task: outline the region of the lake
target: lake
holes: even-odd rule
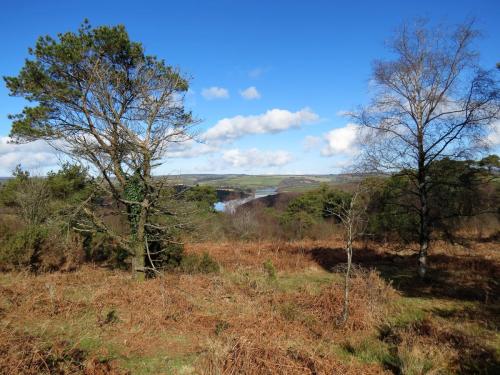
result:
[[[278,192],[276,187],[267,187],[269,188],[256,189],[256,190],[253,196],[241,199],[237,199],[225,201],[216,202],[214,205],[214,209],[219,212],[223,212],[234,213],[237,207],[252,200],[263,197],[277,194]]]

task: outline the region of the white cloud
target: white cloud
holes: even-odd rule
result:
[[[214,145],[210,145],[203,143],[198,142],[192,139],[191,139],[178,143],[173,144],[170,149],[166,153],[166,157],[171,158],[191,158],[212,153],[216,152],[220,149]]]
[[[349,169],[348,168],[352,166],[353,160],[353,159],[349,157],[345,158],[345,157],[334,161],[331,167],[339,173],[340,173]]]
[[[321,138],[320,137],[312,136],[306,136],[304,139],[303,143],[303,147],[305,151],[310,151],[317,147],[320,143],[321,142]]]
[[[495,147],[500,145],[500,121],[497,121],[490,125],[490,131],[487,137],[488,142],[491,146]]]
[[[211,128],[205,132],[202,138],[209,141],[230,141],[241,137],[248,134],[253,134],[276,133],[284,131],[290,128],[299,128],[301,125],[315,122],[319,120],[319,116],[308,108],[304,108],[296,112],[291,112],[287,110],[277,109],[268,110],[265,114],[250,116],[238,116],[230,118],[225,118],[219,121]]]
[[[255,86],[251,86],[246,89],[241,91],[240,90],[240,94],[244,99],[249,100],[260,99],[261,97],[260,93],[258,91]]]
[[[0,137],[0,176],[9,176],[16,165],[21,164],[24,169],[45,169],[57,165],[58,159],[55,151],[50,145],[43,141],[37,141],[26,144],[16,144],[10,143],[10,137]]]
[[[234,167],[248,168],[281,166],[287,164],[292,161],[292,155],[288,152],[283,150],[271,151],[264,151],[256,148],[246,150],[232,149],[224,151],[222,155],[222,159]]]
[[[216,87],[218,86],[214,86],[212,87],[203,89],[201,93],[204,98],[208,100],[219,99],[224,99],[229,98],[229,92],[226,88]]]
[[[327,144],[321,151],[321,155],[326,156],[330,156],[339,154],[350,155],[357,153],[357,149],[356,144],[359,126],[354,124],[349,123],[345,127],[334,129],[329,132],[325,135],[325,139]]]

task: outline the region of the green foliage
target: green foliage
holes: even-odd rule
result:
[[[207,252],[203,253],[199,264],[199,272],[204,273],[217,273],[220,271],[220,267],[217,261],[211,257]]]
[[[211,257],[208,253],[204,252],[200,257],[198,254],[189,254],[184,256],[180,264],[180,268],[183,272],[190,273],[206,273],[204,274],[213,273],[217,273],[220,271],[220,267],[216,260]]]
[[[430,213],[431,225],[445,235],[448,239],[452,239],[454,231],[460,218],[475,215],[482,212],[494,213],[499,205],[499,186],[494,184],[494,176],[491,172],[499,158],[493,155],[477,163],[472,161],[454,161],[446,158],[433,163],[429,173],[431,180],[429,201],[432,208]]]
[[[6,181],[7,182],[0,186],[0,205],[3,205],[11,207],[17,205],[17,192],[20,190],[20,186],[28,180],[30,176],[29,172],[22,169],[21,165],[17,165],[13,173],[13,178]]]
[[[53,198],[68,201],[78,201],[88,196],[91,181],[87,169],[77,164],[64,163],[61,168],[61,169],[55,172],[51,170],[47,175],[47,184]]]
[[[395,175],[378,182],[372,190],[372,194],[368,209],[369,218],[367,232],[371,234],[375,239],[382,239],[387,240],[396,238],[407,242],[417,240],[418,232],[418,215],[414,208],[416,205],[415,196],[409,192],[411,185],[410,179],[404,175]]]
[[[263,263],[264,272],[265,271],[269,280],[273,281],[277,279],[277,273],[275,268],[274,265],[271,260],[268,260]]]
[[[486,157],[485,157],[478,162],[478,165],[482,167],[487,167],[490,172],[492,167],[493,168],[500,168],[500,158],[497,154],[493,154]]]
[[[126,261],[128,257],[127,251],[119,246],[104,233],[97,232],[95,233],[88,233],[84,235],[83,247],[85,253],[85,257],[87,261],[100,263],[105,262],[111,266],[122,269],[127,269],[128,267]]]
[[[4,184],[0,186],[0,205],[11,207],[16,205],[16,192],[18,191],[18,187],[20,183],[20,181],[16,179],[9,179]]]
[[[135,203],[127,204],[127,210],[128,218],[131,228],[132,237],[134,238],[137,233],[137,228],[141,211],[141,207],[140,203],[144,198],[145,189],[144,188],[144,184],[139,173],[136,173],[128,179],[124,191],[124,196],[125,200]]]
[[[181,243],[173,242],[166,242],[162,243],[158,241],[150,241],[148,245],[150,253],[151,259],[157,269],[164,270],[171,270],[176,268],[181,265],[181,263],[185,257],[184,254],[184,248]],[[147,260],[146,265],[151,268],[151,264],[148,257]]]
[[[54,172],[49,172],[47,178],[30,176],[29,172],[25,171],[19,166],[15,170],[13,179],[9,180],[0,190],[0,199],[3,204],[11,207],[16,214],[16,226],[22,228],[17,230],[12,228],[7,236],[3,236],[0,245],[1,258],[0,262],[6,265],[21,267],[29,266],[32,270],[45,269],[56,269],[68,256],[72,257],[80,250],[83,242],[80,235],[67,232],[71,225],[68,221],[68,215],[73,213],[75,205],[88,196],[91,185],[91,181],[84,168],[66,163],[61,170]],[[79,238],[73,243],[74,236]]]
[[[331,187],[326,184],[322,184],[320,188],[315,190],[309,191],[292,200],[289,204],[285,212],[281,218],[281,224],[286,228],[288,232],[294,233],[296,237],[303,237],[311,227],[327,218],[332,216],[331,210],[337,205],[351,197],[349,193]]]
[[[12,265],[20,267],[34,266],[37,256],[41,249],[44,242],[48,236],[48,232],[47,228],[39,226],[23,229],[13,234],[0,243],[0,263],[8,265]]]
[[[62,108],[68,106],[76,108],[81,104],[81,98],[85,96],[86,83],[93,79],[92,70],[97,62],[109,72],[109,79],[106,83],[110,91],[123,95],[133,88],[133,71],[139,67],[152,69],[172,79],[176,84],[176,90],[186,91],[189,83],[173,69],[155,57],[145,55],[141,44],[130,40],[124,25],[92,27],[86,20],[76,33],[72,32],[61,33],[55,38],[48,36],[40,37],[37,41],[35,47],[28,50],[33,59],[27,59],[18,76],[3,77],[12,96],[21,96],[32,102],[39,102],[37,107],[27,107],[19,114],[9,116],[13,121],[11,136],[17,139],[32,140],[42,138],[56,138],[60,137],[58,119]]]
[[[433,206],[437,212],[434,212],[435,221],[447,217],[454,215],[469,215],[473,213],[474,206],[478,199],[478,191],[482,170],[473,167],[471,162],[465,161],[466,162],[444,159],[433,163],[429,171],[431,182],[430,198]]]
[[[488,212],[493,213],[498,206],[499,188],[495,183],[495,178],[491,171],[498,161],[498,157],[492,155],[478,162],[470,161],[458,161],[445,158],[433,162],[428,171],[428,203],[430,207],[429,219],[432,231],[441,233],[450,239],[460,222],[460,218],[472,216],[482,212]],[[419,202],[415,192],[415,187],[410,176],[413,171],[404,171],[385,179],[374,180],[371,199],[368,209],[369,221],[368,232],[378,239],[398,239],[406,242],[418,240],[419,216]]]
[[[13,173],[13,177],[0,187],[0,204],[10,207],[18,207],[22,205],[20,193],[24,191],[26,194],[30,193],[34,193],[33,184],[37,182],[46,184],[46,188],[49,200],[48,207],[44,207],[53,213],[65,206],[73,205],[88,197],[92,185],[92,181],[86,169],[78,165],[64,163],[59,171],[49,171],[46,178],[32,177],[29,172],[24,170],[19,164]]]
[[[181,262],[180,267],[183,272],[190,273],[195,273],[198,271],[198,267],[200,260],[198,255],[196,254],[188,254],[183,257]]]
[[[184,192],[184,199],[191,202],[196,202],[197,206],[208,211],[213,211],[214,204],[217,202],[217,195],[216,190],[214,187],[207,185],[197,185],[192,187],[191,187]]]

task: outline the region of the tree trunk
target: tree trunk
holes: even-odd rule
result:
[[[136,280],[141,281],[145,279],[146,272],[145,271],[145,256],[144,241],[140,242],[138,241],[133,248],[135,252],[132,261],[132,266],[133,278]]]
[[[420,202],[420,209],[419,248],[419,252],[417,272],[421,279],[425,278],[427,271],[427,258],[429,243],[429,216],[427,184],[426,155],[424,141],[424,128],[421,120],[422,118],[422,114],[419,110],[418,134],[417,138],[418,146],[418,173],[417,177],[418,187],[418,194]]]
[[[133,266],[134,278],[138,280],[144,280],[146,276],[145,262],[146,252],[146,228],[147,218],[148,214],[146,209],[142,205],[139,214],[139,219],[137,223],[136,232],[136,243],[134,247],[134,255]],[[143,204],[147,206],[148,200],[144,198]]]
[[[424,173],[420,173],[419,184],[420,213],[419,243],[418,271],[418,275],[423,279],[427,273],[427,258],[430,238],[429,223],[429,212],[427,198],[427,188]]]
[[[344,300],[344,305],[342,319],[342,324],[345,324],[347,321],[349,313],[349,287],[350,275],[352,260],[352,241],[349,237],[346,248],[347,258],[347,267],[345,275],[345,279]]]

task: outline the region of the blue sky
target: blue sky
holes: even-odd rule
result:
[[[191,87],[186,104],[202,122],[198,131],[202,133],[211,128],[221,129],[220,120],[228,118],[236,137],[211,149],[206,146],[193,145],[188,149],[172,154],[158,172],[167,174],[196,173],[302,174],[307,173],[337,173],[349,157],[349,130],[346,119],[339,115],[340,111],[352,109],[368,100],[368,85],[372,60],[388,56],[383,44],[402,22],[417,17],[427,17],[433,22],[457,23],[474,16],[484,36],[477,43],[483,66],[493,67],[500,58],[500,1],[492,0],[460,1],[259,1],[98,1],[4,1],[0,15],[0,30],[3,52],[0,61],[0,75],[16,75],[23,64],[28,49],[40,35],[75,30],[84,18],[88,18],[92,25],[124,23],[132,39],[143,43],[147,53],[157,55],[192,77]],[[23,100],[10,97],[2,82],[0,91],[0,175],[8,175],[17,162],[36,169],[54,168],[59,160],[44,145],[12,146],[5,143],[11,126],[6,114],[19,112],[24,104]],[[340,143],[328,148],[325,136],[334,129]]]

